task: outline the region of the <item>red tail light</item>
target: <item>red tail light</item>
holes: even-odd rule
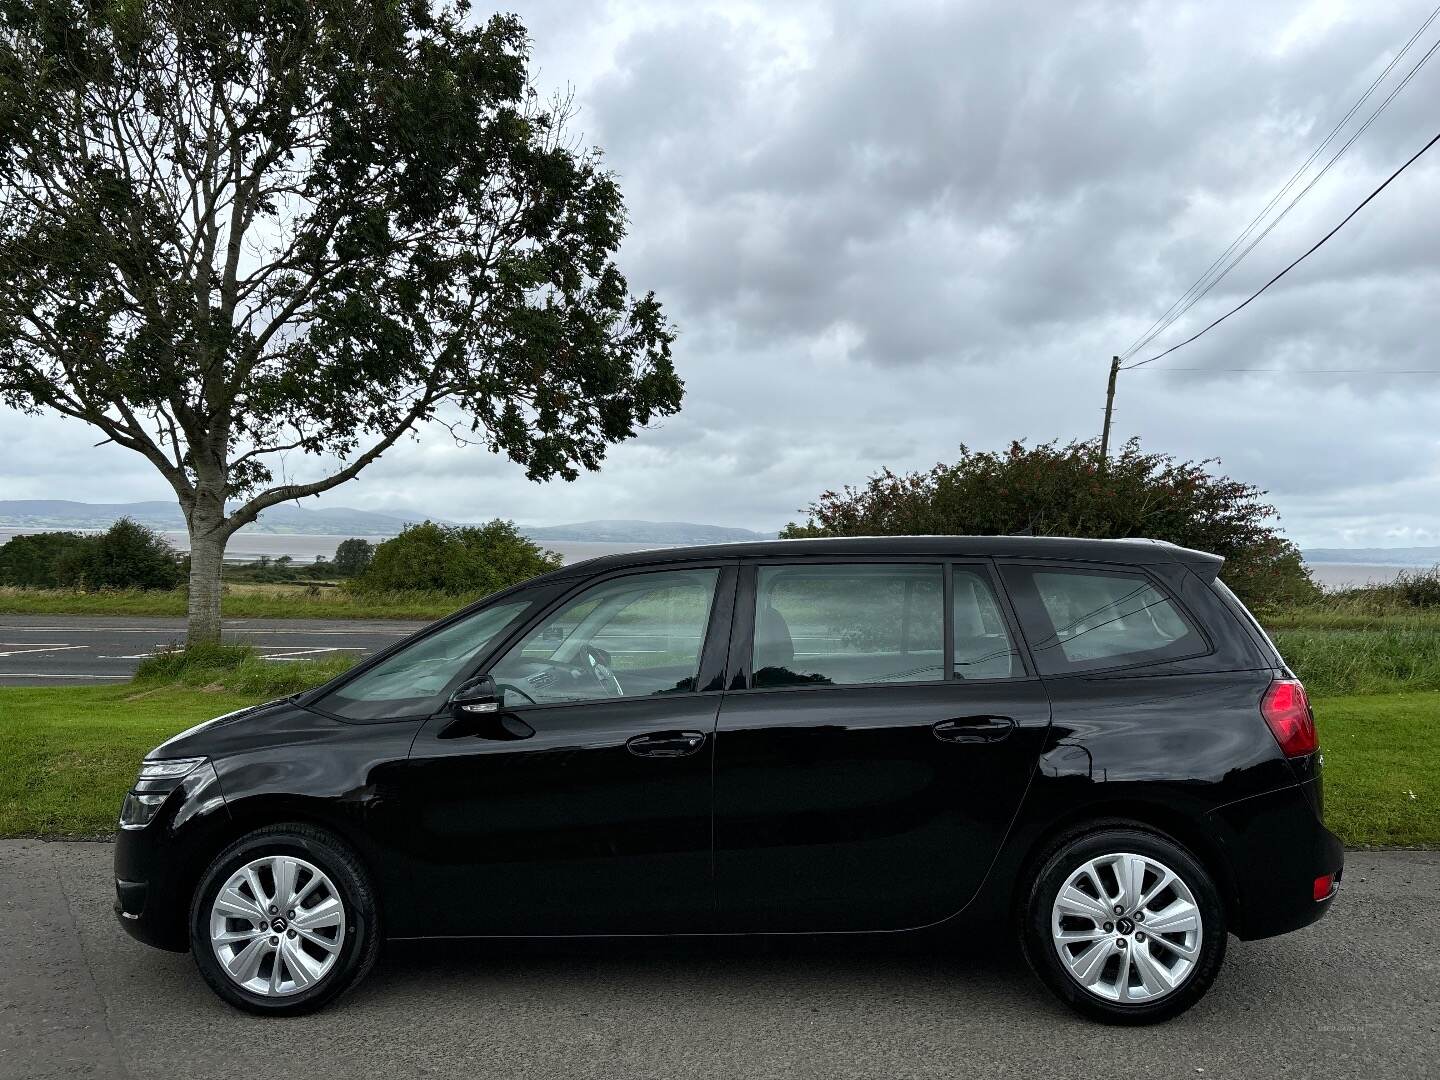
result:
[[[1299,757],[1318,750],[1318,738],[1311,709],[1303,685],[1297,680],[1276,680],[1268,687],[1261,704],[1262,714],[1286,757]]]

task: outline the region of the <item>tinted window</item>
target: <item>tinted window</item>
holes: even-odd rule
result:
[[[589,588],[544,619],[507,652],[489,672],[509,705],[545,704],[693,691],[718,575],[716,568],[635,574],[606,581]]]
[[[1060,568],[1009,568],[1005,572],[1008,578],[1029,576],[1029,588],[1013,589],[1028,598],[1020,607],[1033,654],[1042,673],[1108,668],[1195,655],[1206,652],[1206,643],[1187,621],[1175,604],[1142,573]]]
[[[984,572],[956,566],[952,571],[954,638],[953,666],[955,677],[968,680],[1019,677],[1026,673],[1015,649],[989,578]]]
[[[532,606],[539,592],[519,593],[516,599],[486,607],[407,646],[316,702],[319,709],[350,719],[363,720],[401,719],[431,715],[443,702],[451,685],[498,635]]]
[[[898,564],[894,565],[799,565],[758,567],[752,664],[753,684],[758,687],[931,681],[943,678],[943,580],[940,566]]]

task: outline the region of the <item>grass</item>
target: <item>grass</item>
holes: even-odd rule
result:
[[[1440,629],[1317,630],[1299,629],[1272,631],[1274,641],[1287,662],[1314,696],[1396,693],[1440,690]]]
[[[345,589],[310,585],[262,584],[226,584],[223,605],[224,618],[315,619],[395,619],[430,621],[450,613],[476,598],[420,590],[359,596]],[[183,589],[170,591],[113,590],[96,592],[71,590],[0,587],[0,615],[58,615],[141,616],[183,618],[186,614],[186,594]]]
[[[141,679],[124,686],[54,688],[0,687],[0,837],[93,838],[111,834],[117,810],[145,752],[172,735],[214,715],[288,693],[331,676],[335,663],[265,664],[232,647],[212,656],[165,655],[147,661]],[[1326,761],[1327,824],[1350,846],[1440,847],[1440,691],[1319,697],[1315,705]]]
[[[291,695],[318,685],[347,670],[355,661],[354,656],[340,655],[324,659],[279,662],[262,660],[252,647],[243,645],[212,645],[179,650],[162,650],[140,661],[132,685],[139,687],[185,687],[242,694],[261,700]]]
[[[1440,847],[1440,691],[1402,694],[1347,696],[1317,700],[1315,707],[1325,761],[1326,824],[1350,846]]]

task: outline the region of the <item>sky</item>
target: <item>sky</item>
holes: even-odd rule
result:
[[[683,410],[612,450],[602,470],[573,482],[528,483],[520,467],[433,429],[399,446],[320,504],[478,520],[499,516],[534,525],[617,517],[693,521],[770,530],[797,519],[822,490],[859,483],[880,468],[923,469],[972,449],[1097,436],[1109,360],[1147,330],[1270,200],[1431,12],[1423,2],[978,3],[555,2],[516,5],[533,38],[533,78],[540,91],[573,90],[578,139],[602,147],[626,197],[631,226],[618,260],[635,292],[654,290],[680,331],[674,357],[687,388]],[[1220,458],[1219,470],[1268,490],[1286,534],[1305,547],[1440,545],[1440,375],[1383,375],[1386,369],[1440,368],[1434,325],[1440,298],[1440,146],[1406,172],[1318,253],[1241,313],[1172,356],[1119,376],[1114,438],[1185,458]],[[1180,341],[1247,296],[1320,237],[1437,132],[1440,56],[1427,65],[1278,227],[1144,356]],[[72,421],[0,410],[0,497],[120,501],[167,498],[170,490],[148,464]],[[1440,36],[1438,18],[1342,135],[1342,141]],[[291,459],[294,475],[309,476],[320,464]]]

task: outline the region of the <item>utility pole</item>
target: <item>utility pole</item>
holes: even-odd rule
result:
[[[1101,444],[1101,455],[1102,467],[1107,460],[1117,376],[1120,366],[1120,359],[1117,355],[1112,357],[1108,378]]]

